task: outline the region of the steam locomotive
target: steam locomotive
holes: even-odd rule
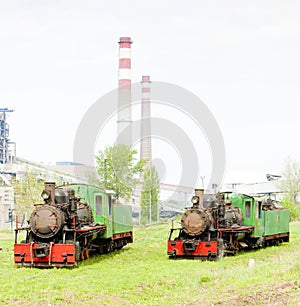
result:
[[[44,201],[44,204],[34,204],[35,207],[29,219],[28,226],[15,229],[14,260],[16,265],[23,266],[48,267],[65,267],[76,266],[79,261],[89,258],[90,254],[97,253],[101,254],[120,249],[128,243],[133,242],[132,227],[132,211],[131,207],[116,203],[112,193],[100,188],[83,184],[72,184],[56,188],[54,183],[45,183],[45,187],[41,195]],[[25,239],[18,243],[20,231],[25,231]]]
[[[186,208],[181,218],[181,228],[176,228],[172,227],[170,231],[167,254],[172,258],[194,258],[206,260],[215,260],[220,259],[225,255],[231,254],[235,255],[239,250],[249,248],[259,248],[274,245],[289,241],[289,221],[290,219],[289,210],[277,206],[271,199],[263,200],[242,194],[226,193],[209,196],[204,199],[204,189],[195,189],[195,195],[191,198],[192,207]]]

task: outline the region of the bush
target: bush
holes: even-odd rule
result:
[[[289,209],[290,211],[290,217],[291,221],[299,221],[300,219],[300,205],[299,205],[294,202],[294,198],[293,194],[289,193],[290,194],[286,194],[281,203],[284,207]]]

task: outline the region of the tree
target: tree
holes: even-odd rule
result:
[[[36,170],[25,168],[24,171],[18,173],[17,179],[12,183],[14,190],[14,203],[15,201],[14,209],[16,210],[16,214],[20,216],[28,216],[33,210],[33,204],[39,203],[43,203],[41,196],[41,194],[44,188],[44,184],[45,178],[50,175],[46,171],[41,173],[40,170]],[[62,185],[62,177],[56,174],[50,176],[52,177],[51,181],[55,181],[57,185]]]
[[[296,196],[300,189],[300,166],[298,162],[289,158],[285,162],[283,173],[282,171],[282,180],[280,180],[279,185],[280,189],[285,193],[285,195],[282,202],[285,207],[290,209],[291,220],[299,220],[300,216],[300,205],[296,201]]]
[[[43,181],[38,179],[38,173],[35,172],[25,171],[18,179],[13,182],[14,192],[14,197],[16,214],[20,216],[27,215],[33,210],[33,203],[40,203],[42,199],[40,195],[43,189]]]
[[[131,197],[134,189],[136,185],[139,181],[138,178],[138,174],[142,172],[143,167],[146,162],[142,160],[138,161],[135,157],[137,151],[131,149],[128,145],[118,144],[120,145],[109,146],[105,147],[104,151],[99,151],[98,156],[96,156],[96,162],[98,167],[97,171],[99,175],[99,184],[107,189],[113,190],[115,193],[117,198],[122,198],[128,201]]]
[[[150,224],[154,221],[158,222],[159,215],[158,212],[159,207],[158,207],[160,187],[160,181],[159,176],[154,166],[150,168],[145,168],[143,175],[143,183],[141,195],[141,223],[144,224],[150,223]]]

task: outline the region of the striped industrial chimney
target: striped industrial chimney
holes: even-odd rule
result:
[[[131,146],[132,142],[131,123],[131,60],[131,46],[132,42],[130,37],[121,37],[119,43],[119,73],[118,96],[118,117],[117,144],[125,144]]]
[[[141,131],[140,154],[140,158],[142,159],[146,159],[147,161],[146,167],[151,167],[152,154],[151,143],[151,124],[150,95],[150,76],[142,76],[142,82],[141,80],[142,88],[141,113]]]

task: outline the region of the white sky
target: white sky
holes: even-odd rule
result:
[[[9,115],[10,138],[17,143],[17,155],[38,162],[73,160],[73,142],[80,120],[91,105],[99,98],[117,86],[118,64],[118,39],[122,36],[130,36],[134,42],[132,46],[132,82],[139,82],[142,75],[150,75],[152,80],[177,84],[193,92],[206,104],[217,119],[225,140],[227,165],[227,181],[262,181],[266,173],[279,173],[287,156],[300,160],[300,147],[298,137],[300,125],[299,117],[300,85],[300,1],[173,1],[92,1],[86,0],[46,1],[30,0],[8,1],[0,0],[0,106],[12,108],[16,111]],[[155,157],[163,159],[168,153],[162,144],[163,151],[155,150]],[[209,164],[203,174],[208,177]]]

